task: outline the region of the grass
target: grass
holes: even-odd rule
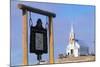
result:
[[[80,62],[84,62],[95,61],[95,56],[81,56],[77,57],[68,57],[60,59],[57,59],[55,63],[71,63]]]

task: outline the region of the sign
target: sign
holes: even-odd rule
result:
[[[30,53],[34,53],[39,54],[47,53],[48,49],[47,48],[47,29],[44,29],[42,25],[41,19],[38,19],[36,26],[31,26],[30,31]]]
[[[36,37],[35,39],[36,47],[35,46],[36,50],[43,50],[43,34],[41,33],[35,33]]]

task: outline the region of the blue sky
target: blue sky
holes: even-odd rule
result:
[[[84,42],[84,43],[81,44],[81,45],[89,47],[89,51],[93,53],[95,52],[94,45],[95,45],[94,41],[95,43],[95,6],[78,5],[66,4],[56,4],[44,3],[28,2],[23,2],[11,1],[11,65],[21,65],[22,63],[22,12],[21,10],[17,8],[17,4],[22,3],[33,7],[38,8],[52,12],[54,12],[56,14],[56,18],[53,19],[54,33],[54,54],[55,60],[57,59],[59,54],[61,53],[65,54],[66,52],[66,48],[68,44],[68,40],[71,26],[72,22],[74,25],[74,29],[76,38]],[[33,13],[32,16],[33,24],[35,27],[37,19],[40,18],[42,19],[43,25],[44,27],[46,23],[46,16],[41,15]],[[35,64],[37,63],[37,59],[35,54],[30,54],[29,52],[28,57],[29,55],[29,64]],[[48,60],[49,58],[48,54],[43,54],[45,55],[42,55],[43,60]],[[29,25],[28,23],[28,40],[29,38],[30,32]],[[29,41],[28,42],[29,44]]]

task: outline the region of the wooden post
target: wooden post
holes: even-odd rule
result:
[[[23,65],[28,65],[28,31],[27,27],[28,29],[27,24],[27,10],[21,10],[23,11],[22,14],[23,12],[22,17],[22,41],[23,53]]]
[[[51,21],[53,21],[51,16],[49,16],[49,63],[52,64],[54,63],[54,45],[53,32],[53,22]]]

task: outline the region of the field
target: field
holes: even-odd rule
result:
[[[95,56],[81,56],[77,57],[72,57],[60,58],[55,61],[55,63],[71,63],[80,62],[84,62],[95,61]]]

